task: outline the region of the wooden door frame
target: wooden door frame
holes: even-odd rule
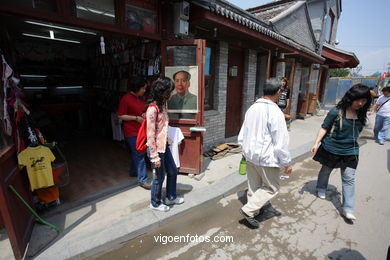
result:
[[[294,88],[294,84],[296,69],[296,65],[297,63],[295,59],[293,59],[292,66],[291,74],[289,80],[290,98],[290,103],[286,111],[287,113],[287,114],[291,115],[291,108],[293,93]],[[298,103],[298,100],[297,101]]]
[[[25,170],[21,171],[18,167],[16,155],[16,149],[15,144],[4,149],[0,155],[0,165],[2,166],[0,170],[0,211],[10,242],[14,255],[17,260],[22,259],[31,235],[34,222],[34,216],[29,212],[25,206],[16,196],[8,186],[13,183],[15,189],[19,188],[18,192],[32,207],[32,200],[31,191],[29,190],[27,178]],[[24,218],[23,221],[24,227],[20,226],[17,220],[24,216],[28,218],[27,223],[24,223]],[[16,182],[18,178],[19,182]],[[21,228],[26,228],[22,230]]]
[[[196,144],[196,148],[199,148],[200,152],[199,157],[199,161],[194,168],[185,167],[182,162],[178,172],[183,172],[191,174],[200,174],[203,169],[203,133],[201,132],[195,133],[191,131],[191,127],[204,127],[204,68],[205,56],[206,40],[202,39],[191,39],[189,40],[166,40],[161,43],[161,52],[162,58],[161,67],[161,74],[165,76],[165,67],[168,61],[166,49],[169,46],[196,46],[196,64],[198,64],[198,81],[200,85],[198,87],[198,112],[195,119],[170,119],[170,125],[177,127],[180,127],[185,138],[195,139]],[[184,141],[181,143],[185,143],[185,139]],[[180,150],[184,146],[181,146]]]
[[[305,101],[306,99],[305,104],[304,111],[305,115],[302,116],[306,116],[309,108],[309,99],[308,101],[309,97],[311,84],[311,77],[313,72],[313,68],[312,63],[309,68],[310,68],[308,78],[307,87],[305,97]]]
[[[266,74],[265,78],[266,80],[270,79],[271,72],[272,60],[272,51],[270,50],[268,50],[267,64],[266,67],[267,65],[266,70]]]
[[[161,74],[164,75],[165,73],[165,66],[163,65],[167,63],[167,54],[165,50],[167,46],[197,46],[197,52],[202,50],[206,48],[206,40],[200,39],[193,39],[191,40],[170,40],[162,41],[161,46],[161,52],[162,56],[161,65],[162,63]],[[169,120],[177,124],[191,125],[195,124],[198,126],[204,126],[204,86],[201,86],[202,90],[198,94],[198,111],[197,115],[195,119],[175,119]],[[198,67],[198,82],[203,82],[204,78],[204,65]],[[198,57],[201,55],[197,55],[196,60],[196,64],[200,64],[204,63],[204,57]]]
[[[241,94],[242,94],[241,98],[240,115],[240,125],[242,122],[242,113],[244,102],[243,97],[244,97],[243,93],[242,93],[244,89],[245,73],[245,62],[246,58],[245,57],[246,53],[244,48],[237,46],[233,45],[229,45],[229,50],[231,49],[233,49],[239,51],[243,53],[242,64],[243,64],[242,73],[242,80],[241,84],[242,88]],[[229,51],[228,52],[228,58],[227,69],[228,67],[227,76],[227,80],[226,99],[226,106],[225,111],[227,111],[228,103],[228,96],[229,76],[229,56],[231,52]],[[226,124],[227,120],[226,119],[228,115],[226,112],[225,119],[225,129],[224,138],[229,138],[232,136],[226,137]]]

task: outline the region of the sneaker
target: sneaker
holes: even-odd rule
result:
[[[139,186],[147,190],[150,190],[151,188],[151,182],[146,182],[144,183],[139,183]]]
[[[342,213],[344,217],[350,220],[356,220],[356,218],[353,214],[353,213],[343,211]]]
[[[170,200],[167,198],[165,198],[165,201],[164,201],[166,205],[169,205],[180,204],[184,203],[184,198],[180,196],[177,196],[176,199],[172,200]]]
[[[164,204],[160,204],[159,206],[155,207],[151,204],[150,203],[150,208],[158,211],[166,212],[170,210],[170,207]]]
[[[384,145],[384,142],[378,141],[379,146],[380,145]]]
[[[240,211],[240,213],[252,227],[258,228],[259,227],[259,223],[255,218],[248,215],[241,209],[240,209],[239,213]]]
[[[326,197],[326,193],[322,191],[317,191],[317,196],[321,199],[325,199]]]
[[[260,217],[267,219],[278,216],[281,216],[282,214],[282,213],[274,208],[270,202],[269,202],[266,204],[260,209],[259,214]]]

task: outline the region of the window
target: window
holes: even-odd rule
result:
[[[287,77],[285,78],[290,79],[291,74],[292,70],[292,62],[278,61],[276,66],[276,77],[278,78]]]
[[[299,88],[299,92],[300,98],[304,98],[306,95],[307,88],[308,86],[310,70],[310,67],[302,67],[301,72],[301,80]]]
[[[214,92],[215,72],[214,74],[215,68],[215,44],[211,43],[207,43],[206,47],[205,68],[205,95],[204,102],[205,110],[209,110],[213,109],[214,105]]]
[[[126,19],[127,27],[131,29],[138,30],[151,33],[157,33],[158,31],[158,25],[157,16],[156,12],[150,10],[137,7],[130,5],[126,4]]]
[[[328,43],[330,43],[332,39],[332,31],[335,16],[334,15],[330,9],[329,14],[330,15],[325,16],[326,21],[325,22],[324,30],[325,36],[325,41]]]
[[[168,103],[168,111],[170,119],[196,119],[196,115],[198,111],[198,67],[196,61],[197,47],[192,45],[190,46],[167,46],[167,62],[165,68],[165,76],[170,77],[175,83],[175,90],[171,98]],[[180,98],[183,94],[185,98]],[[181,94],[177,91],[180,90]],[[176,78],[173,76],[176,75]]]
[[[94,21],[110,24],[115,24],[115,7],[114,0],[97,0],[93,1],[87,0],[74,0],[74,14],[76,17]]]
[[[259,54],[257,58],[257,69],[256,76],[255,95],[255,99],[257,99],[263,96],[263,92],[264,86],[266,80],[266,76],[267,62],[268,56],[266,55]]]
[[[316,66],[312,66],[312,70],[310,82],[310,93],[316,93],[317,84],[319,73],[319,65],[314,65]]]
[[[0,0],[0,2],[7,2],[24,6],[38,9],[55,12],[57,11],[57,8],[56,1],[50,0]]]

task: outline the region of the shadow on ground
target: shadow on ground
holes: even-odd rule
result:
[[[328,184],[328,187],[326,193],[326,200],[330,201],[337,210],[347,224],[353,224],[353,221],[350,220],[345,218],[341,213],[342,213],[342,194],[336,189],[338,188],[333,185]],[[305,193],[308,193],[316,197],[317,197],[317,191],[316,187],[317,181],[315,180],[311,180],[313,181],[306,182],[299,192],[301,195]]]
[[[270,201],[268,202],[260,209],[259,214],[254,218],[260,223],[270,219],[274,217],[277,217],[282,215],[282,213],[274,208]],[[242,205],[245,205],[247,202],[247,195],[248,189],[237,192],[237,196]],[[248,227],[248,228],[255,229],[244,219],[240,219],[239,223]]]
[[[359,252],[355,250],[353,250],[346,248],[341,249],[336,251],[334,251],[328,255],[328,258],[332,260],[366,260],[366,258]]]

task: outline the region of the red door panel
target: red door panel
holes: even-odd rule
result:
[[[190,89],[190,93],[197,95],[197,109],[191,113],[185,112],[181,113],[175,112],[170,112],[170,126],[180,128],[183,134],[184,138],[179,147],[180,165],[179,172],[198,174],[202,171],[203,165],[202,157],[203,149],[204,112],[204,62],[205,48],[206,44],[205,40],[198,39],[196,40],[186,40],[166,41],[162,43],[162,65],[163,75],[169,71],[171,72],[180,67],[179,71],[187,66],[192,68],[197,65],[197,83],[196,88],[191,82]],[[197,93],[193,91],[197,88]]]
[[[225,138],[230,137],[238,135],[241,125],[242,99],[243,84],[244,70],[244,51],[241,49],[229,48],[228,61],[228,71],[227,94],[226,115]]]
[[[14,147],[9,147],[0,157],[0,209],[3,221],[9,237],[14,254],[16,259],[22,259],[25,250],[30,238],[32,230],[34,218],[25,206],[10,189],[8,185],[12,185],[23,198],[32,206],[32,198],[26,171],[25,168],[21,171],[18,167],[16,151]]]

